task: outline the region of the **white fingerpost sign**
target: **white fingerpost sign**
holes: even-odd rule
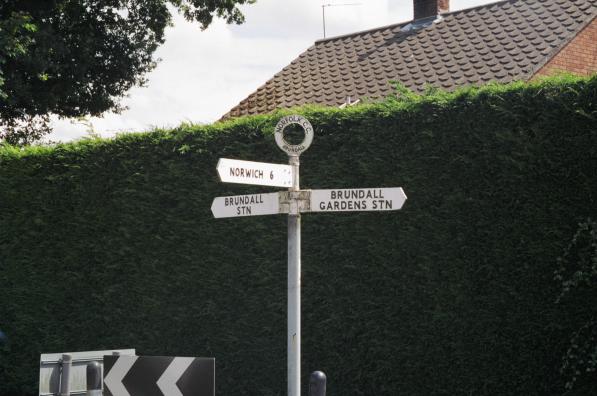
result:
[[[300,396],[300,356],[301,334],[300,322],[301,224],[301,213],[314,212],[369,211],[392,211],[401,209],[407,198],[402,188],[398,187],[357,188],[349,189],[301,190],[299,184],[299,157],[312,143],[314,130],[307,118],[297,115],[282,117],[275,128],[274,135],[277,145],[289,156],[289,165],[271,164],[236,160],[222,159],[218,162],[217,169],[222,181],[226,182],[287,187],[289,190],[276,193],[247,195],[215,198],[211,207],[214,217],[235,217],[284,213],[288,214],[288,307],[287,354],[288,396]],[[284,129],[291,125],[298,125],[304,130],[304,140],[296,145],[288,142],[284,136]]]
[[[288,165],[247,161],[221,158],[218,163],[217,167],[218,173],[222,182],[247,184],[269,186],[288,187],[292,186],[292,167]]]
[[[236,196],[218,197],[214,199],[211,208],[213,214],[215,218],[235,217],[276,214],[280,214],[279,193],[268,193],[266,194],[240,195]]]
[[[311,212],[364,211],[378,211],[397,210],[401,209],[404,203],[407,198],[402,188],[399,187],[395,188],[380,188],[358,189],[339,189],[317,190],[311,190],[310,205]]]

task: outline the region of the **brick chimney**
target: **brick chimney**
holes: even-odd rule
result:
[[[413,0],[414,6],[414,20],[431,17],[434,17],[441,13],[449,12],[449,0]]]

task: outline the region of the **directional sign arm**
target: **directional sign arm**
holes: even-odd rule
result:
[[[397,210],[401,209],[407,198],[402,188],[397,187],[391,188],[370,188],[346,189],[311,190],[311,195],[310,210],[313,212],[329,212],[352,211],[384,211]]]
[[[267,215],[283,213],[279,203],[279,193],[269,193],[265,194],[257,194],[222,197],[217,197],[213,200],[211,208],[213,214],[215,218],[235,217],[262,215]]]
[[[221,182],[284,187],[290,187],[292,184],[292,169],[291,165],[256,162],[222,158],[218,160],[217,169]]]

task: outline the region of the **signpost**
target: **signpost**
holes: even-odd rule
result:
[[[300,396],[300,349],[301,335],[300,320],[301,222],[300,214],[308,212],[367,211],[389,211],[401,209],[407,197],[401,187],[315,190],[301,190],[299,184],[299,155],[310,147],[313,139],[313,128],[306,118],[296,115],[282,117],[276,126],[274,135],[276,143],[289,156],[289,165],[272,164],[223,159],[218,162],[217,169],[222,182],[266,185],[271,186],[288,187],[288,191],[275,193],[214,198],[211,208],[215,218],[263,215],[281,213],[288,214],[288,312],[287,345],[288,396]],[[292,144],[284,138],[284,129],[293,123],[301,126],[305,134],[303,141],[298,144]]]
[[[215,359],[211,358],[177,357],[147,356],[104,356],[104,395],[109,396],[215,396]]]

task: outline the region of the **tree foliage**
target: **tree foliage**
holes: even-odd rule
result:
[[[119,99],[134,85],[142,85],[145,81],[144,76],[155,67],[154,52],[164,41],[164,30],[172,21],[171,9],[179,10],[188,20],[198,22],[203,30],[207,28],[215,16],[223,18],[229,23],[242,23],[244,19],[237,5],[251,3],[256,0],[44,0],[0,0],[0,137],[14,144],[30,143],[49,131],[49,113],[64,117],[96,116],[108,110],[120,111]]]

